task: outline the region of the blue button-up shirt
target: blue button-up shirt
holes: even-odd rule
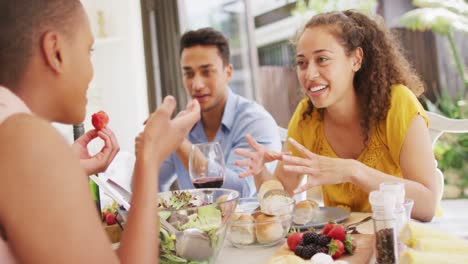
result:
[[[215,137],[214,141],[219,142],[223,150],[226,164],[226,172],[224,182],[222,188],[233,189],[239,191],[242,197],[248,197],[256,195],[256,189],[253,177],[248,177],[241,179],[237,175],[245,169],[237,167],[233,162],[244,158],[235,154],[234,150],[238,148],[250,148],[245,138],[246,134],[252,135],[258,143],[264,145],[268,150],[281,151],[281,144],[277,124],[271,115],[261,106],[254,102],[235,94],[228,87],[228,95],[222,119],[222,123]],[[180,189],[190,189],[194,188],[188,173],[175,153],[173,153],[164,162],[160,170],[159,191],[167,191],[176,176]],[[188,136],[189,141],[193,144],[208,142],[201,120],[199,121],[190,132]],[[272,173],[277,163],[273,162],[266,165]]]

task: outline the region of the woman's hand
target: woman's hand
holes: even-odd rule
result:
[[[236,166],[243,167],[247,167],[247,170],[239,174],[239,177],[243,178],[249,176],[254,176],[260,174],[265,167],[264,164],[276,160],[281,160],[282,154],[276,152],[267,150],[263,145],[257,143],[256,141],[252,136],[247,134],[246,139],[249,145],[252,149],[248,149],[240,148],[235,150],[235,154],[245,157],[247,159],[235,161]]]
[[[105,171],[118,153],[120,149],[119,145],[115,136],[113,132],[108,128],[104,128],[98,131],[96,130],[91,130],[86,133],[79,138],[72,144],[72,148],[75,153],[79,155],[80,163],[88,176]],[[98,153],[93,156],[90,155],[87,147],[89,143],[99,137],[104,141],[104,145],[102,149]]]
[[[148,119],[144,130],[136,139],[135,145],[137,155],[146,155],[147,151],[156,156],[159,162],[161,162],[179,147],[183,140],[195,124],[200,118],[200,107],[198,101],[194,100],[187,104],[186,110],[180,112],[175,118],[171,120],[171,115],[175,109],[176,103],[175,99],[171,96],[166,96],[162,104]]]
[[[313,187],[325,184],[336,184],[346,182],[348,182],[349,176],[354,172],[354,160],[327,157],[315,154],[310,151],[290,137],[288,140],[290,144],[300,152],[305,158],[296,157],[288,155],[283,155],[284,171],[308,175],[309,179],[307,183],[297,188],[294,192],[296,194],[307,190]]]

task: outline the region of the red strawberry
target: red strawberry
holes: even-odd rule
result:
[[[321,233],[321,234],[325,234],[325,235],[329,233],[330,230],[334,227],[336,223],[335,222],[331,222],[331,221],[327,223],[324,227]]]
[[[348,233],[344,242],[345,250],[347,251],[345,252],[353,255],[356,249],[356,242]]]
[[[332,237],[330,238],[336,239],[342,241],[344,241],[346,238],[346,230],[344,226],[340,224],[336,224],[328,233],[327,236]]]
[[[108,213],[106,216],[106,221],[107,225],[111,225],[116,224],[115,218],[115,214],[111,213]]]
[[[340,257],[344,252],[345,251],[343,242],[339,240],[333,239],[328,245],[328,254],[332,256],[333,259],[336,259]]]
[[[287,239],[287,244],[290,250],[294,251],[299,243],[303,240],[303,234],[301,233],[296,232],[291,234],[290,234]]]
[[[107,214],[108,216],[109,212],[105,211],[103,212],[102,213],[102,221],[105,221],[107,217]]]
[[[92,124],[96,130],[100,130],[106,127],[109,121],[109,118],[107,114],[103,111],[100,111],[92,115]]]

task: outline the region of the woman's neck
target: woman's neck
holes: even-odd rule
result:
[[[346,127],[355,126],[356,124],[360,125],[361,116],[358,99],[354,92],[350,96],[346,96],[347,98],[339,102],[332,106],[327,107],[324,112],[324,119],[326,122],[330,122],[337,126],[341,126]]]

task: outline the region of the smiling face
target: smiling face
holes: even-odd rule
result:
[[[223,111],[227,96],[227,85],[232,76],[232,66],[231,64],[224,66],[216,46],[203,46],[199,45],[188,48],[184,48],[181,54],[181,65],[183,73],[183,80],[185,87],[192,98],[198,100],[202,112],[207,112],[215,110]]]
[[[331,34],[330,28],[323,26],[317,26],[305,29],[298,41],[296,57],[297,71],[298,78],[307,95],[310,99],[316,108],[325,108],[339,104],[355,96],[353,85],[353,80],[355,72],[359,69],[362,56],[362,52],[358,49],[347,56],[344,48],[340,44],[335,36]]]

